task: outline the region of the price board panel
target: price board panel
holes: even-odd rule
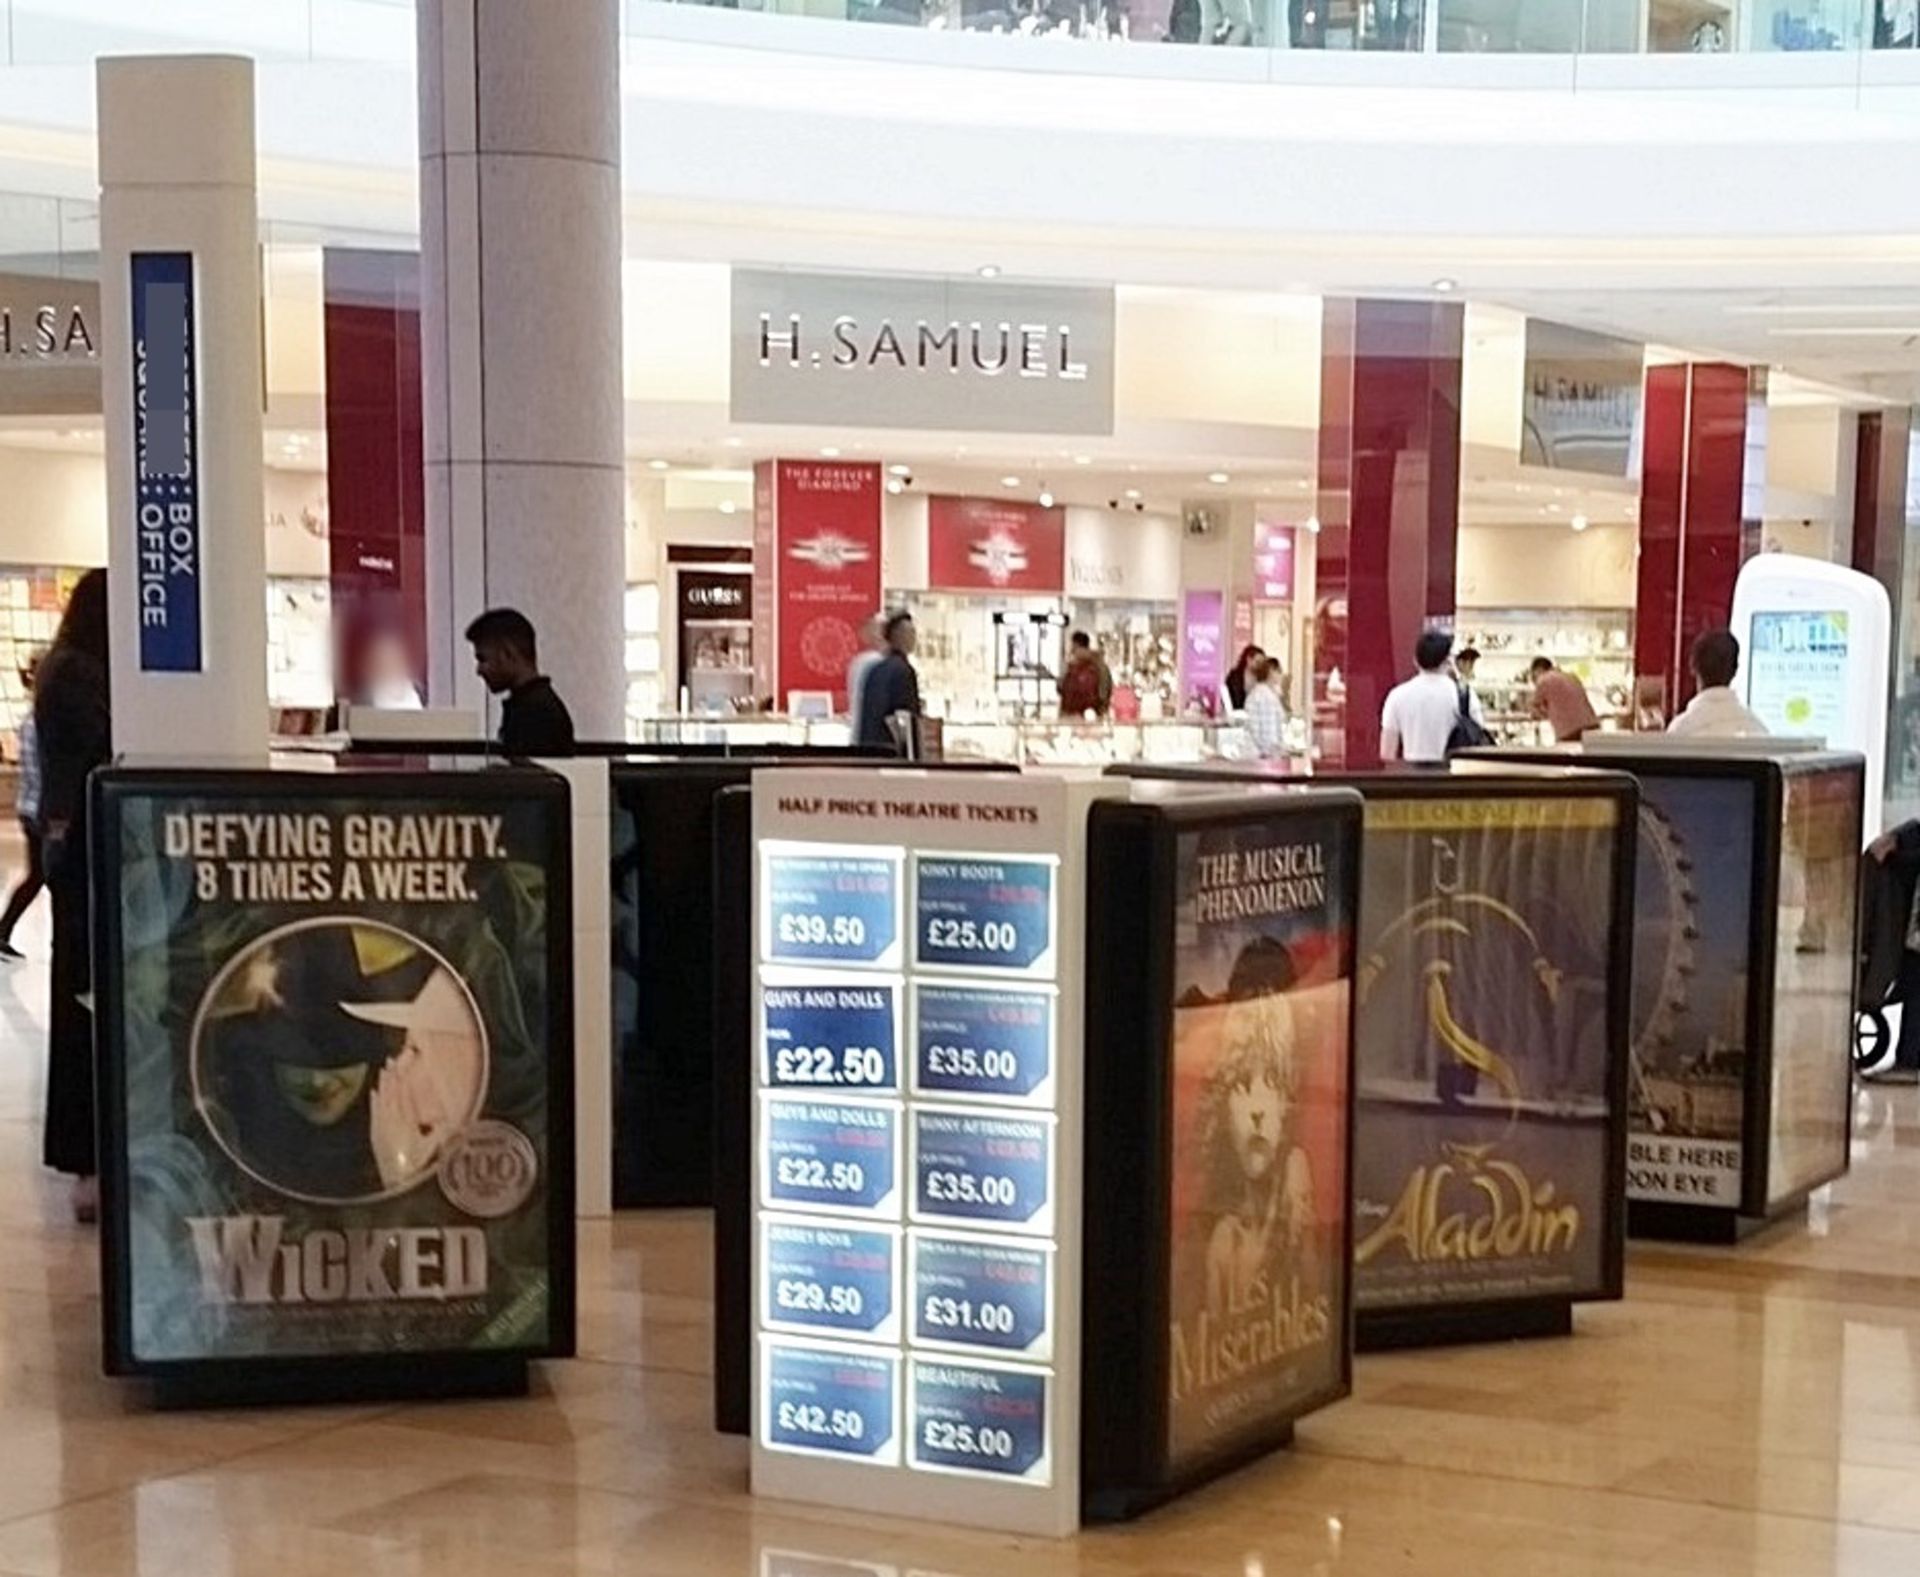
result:
[[[1065,1045],[1079,1012],[1058,983],[1076,962],[1076,930],[1062,928],[1068,873],[1084,842],[1085,805],[1123,791],[1109,784],[916,773],[785,770],[756,782],[756,1141],[760,1410],[754,1456],[757,1491],[1023,1531],[1064,1532],[1078,1523],[1077,1476],[1061,1473],[1060,1431],[1077,1441],[1077,1358],[1060,1320],[1079,1307],[1062,1289],[1063,1236],[1078,1242],[1077,1190],[1062,1212],[1064,1098],[1076,1088],[1077,1053]]]

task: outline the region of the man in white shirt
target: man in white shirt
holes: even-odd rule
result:
[[[1383,707],[1381,722],[1381,753],[1383,761],[1403,760],[1409,763],[1439,763],[1446,759],[1446,746],[1461,712],[1461,689],[1447,669],[1453,638],[1444,631],[1427,631],[1417,639],[1414,656],[1419,672],[1390,691]]]
[[[1739,698],[1732,686],[1739,664],[1740,648],[1736,637],[1729,630],[1717,629],[1702,634],[1692,645],[1691,663],[1699,689],[1685,710],[1669,723],[1668,734],[1706,739],[1766,736],[1770,730]]]

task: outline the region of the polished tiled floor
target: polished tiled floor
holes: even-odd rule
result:
[[[36,1167],[44,968],[31,962],[0,977],[0,1577],[496,1577],[581,1572],[740,1577],[1119,1577],[1387,1577],[1735,1577],[1920,1577],[1920,1100],[1911,1092],[1861,1096],[1855,1173],[1799,1225],[1730,1252],[1636,1248],[1627,1303],[1583,1312],[1574,1340],[1362,1359],[1356,1398],[1303,1424],[1299,1446],[1141,1522],[1053,1545],[754,1503],[745,1493],[745,1448],[708,1430],[708,1226],[700,1213],[635,1216],[582,1229],[582,1359],[546,1368],[531,1399],[498,1403],[162,1415],[144,1411],[135,1392],[98,1378],[94,1238],[66,1221],[63,1193]],[[22,934],[43,957],[44,932]]]

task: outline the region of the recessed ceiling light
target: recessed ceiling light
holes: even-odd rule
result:
[[[1049,491],[1043,489],[1038,496],[1038,501],[1041,507],[1048,509],[1052,508],[1054,503],[1054,495]]]
[[[1001,478],[1001,486],[1008,488],[1017,488],[1020,484],[1020,478],[1015,475],[1006,475]]]
[[[721,500],[719,507],[720,513],[730,515],[736,512],[738,506],[734,500],[730,499]]]
[[[820,455],[825,458],[838,458],[842,452],[840,448],[836,446],[823,446],[819,451]]]
[[[1208,474],[1208,482],[1215,485],[1227,485],[1231,479],[1230,474],[1224,471],[1215,471]]]
[[[1458,281],[1451,277],[1443,276],[1432,280],[1432,289],[1439,293],[1452,293],[1458,289]]]
[[[1542,506],[1544,512],[1555,514],[1562,513],[1562,506],[1557,503],[1551,503],[1546,505]]]
[[[661,459],[652,459],[647,462],[650,469],[657,471],[664,471],[669,469],[670,464],[667,460]]]
[[[1073,463],[1080,466],[1090,465],[1092,461],[1092,456],[1084,454],[1077,454],[1073,456]]]
[[[890,475],[901,478],[911,476],[911,468],[904,464],[895,464],[889,467]]]
[[[1135,488],[1129,488],[1125,490],[1124,496],[1130,501],[1138,501],[1142,496],[1140,490]]]
[[[725,446],[731,448],[737,448],[742,446],[743,440],[736,436],[725,438],[724,442]]]
[[[1318,534],[1321,530],[1321,523],[1317,517],[1309,517],[1305,523],[1306,528],[1309,533]]]
[[[1571,529],[1576,532],[1582,532],[1586,530],[1589,524],[1588,517],[1583,514],[1575,513],[1569,522]]]
[[[977,271],[980,277],[987,279],[993,279],[999,277],[1001,270],[997,264],[984,264],[979,267]]]
[[[904,493],[905,483],[898,477],[892,477],[886,484],[886,489],[889,494],[898,495]]]

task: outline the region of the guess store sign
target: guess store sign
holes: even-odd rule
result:
[[[1017,501],[934,495],[928,501],[928,562],[930,587],[936,590],[967,590],[1013,593],[1060,594],[1065,587],[1065,511]]]

